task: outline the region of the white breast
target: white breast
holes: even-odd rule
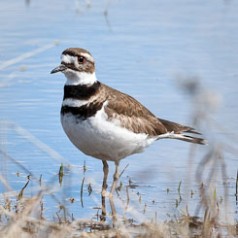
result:
[[[105,103],[101,110],[96,113],[95,116],[89,118],[85,120],[82,120],[69,113],[61,115],[61,122],[64,130],[67,135],[73,144],[79,149],[86,154],[102,160],[107,160],[116,161],[124,158],[132,154],[141,152],[147,146],[153,142],[157,138],[150,138],[145,134],[137,134],[132,132],[125,128],[121,128],[117,123],[117,125],[112,122],[107,120],[107,116],[104,109]]]

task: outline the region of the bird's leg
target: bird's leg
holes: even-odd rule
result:
[[[119,163],[117,160],[115,163],[115,171],[113,177],[113,182],[110,193],[109,200],[111,208],[112,216],[113,223],[115,223],[117,220],[117,215],[114,203],[113,196],[113,192],[115,191],[119,177]]]
[[[116,161],[115,164],[115,171],[113,177],[113,182],[110,193],[110,196],[113,196],[113,192],[115,191],[119,177],[119,161]]]
[[[107,161],[105,160],[102,161],[103,165],[103,170],[104,174],[102,188],[102,194],[105,198],[107,186],[107,180],[109,171],[109,167]]]
[[[107,220],[106,219],[106,205],[105,200],[107,185],[107,179],[109,170],[108,168],[108,164],[106,160],[104,160],[102,161],[103,165],[103,170],[104,174],[103,179],[102,190],[101,194],[102,202],[102,212],[100,220],[103,221]]]

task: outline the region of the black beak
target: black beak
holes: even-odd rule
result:
[[[50,73],[53,74],[59,72],[61,72],[67,69],[68,68],[64,65],[62,64],[52,70]]]

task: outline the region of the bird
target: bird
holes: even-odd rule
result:
[[[107,161],[113,161],[115,164],[115,171],[113,177],[113,181],[110,192],[112,194],[116,187],[119,176],[119,164],[121,160],[133,154],[141,152],[152,143],[161,139],[176,139],[188,142],[202,145],[206,143],[199,132],[192,127],[184,125],[157,117],[152,112],[131,96],[106,85],[98,80],[95,71],[95,60],[90,52],[82,48],[67,48],[61,53],[61,64],[52,70],[51,74],[60,72],[64,74],[66,79],[62,104],[61,109],[61,123],[64,130],[69,139],[80,151],[89,156],[93,157],[102,161],[104,174],[102,189],[104,195],[107,188],[108,166]]]

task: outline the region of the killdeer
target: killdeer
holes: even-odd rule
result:
[[[118,168],[120,160],[130,155],[141,152],[152,143],[157,140],[167,138],[180,140],[198,144],[205,144],[205,140],[198,135],[202,135],[191,127],[183,125],[156,117],[156,116],[134,98],[128,95],[110,87],[98,81],[95,72],[95,61],[92,55],[87,50],[80,48],[69,48],[64,50],[61,56],[61,64],[50,72],[52,73],[62,72],[66,77],[63,100],[61,110],[61,122],[64,130],[71,142],[80,150],[87,155],[94,157],[103,161],[104,174],[103,187],[105,190],[108,171],[108,166],[107,161],[114,161],[116,167],[111,192],[115,189],[118,178]]]

